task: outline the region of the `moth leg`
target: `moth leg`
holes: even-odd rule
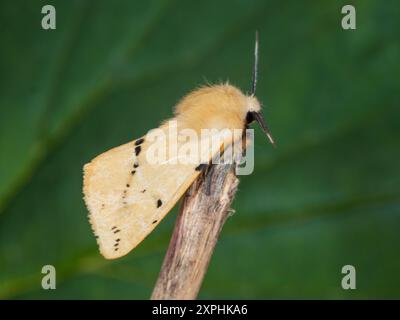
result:
[[[211,161],[208,163],[200,163],[195,169],[196,171],[200,171],[201,173],[198,179],[199,179],[203,180],[206,184],[205,192],[208,197],[211,193],[211,179],[208,179],[208,174],[210,171],[212,166]],[[192,195],[193,191],[192,190],[188,190],[187,195],[188,196]]]
[[[193,183],[186,192],[185,195],[185,197],[189,197],[193,195],[193,191],[194,187],[193,189]]]
[[[200,179],[204,179],[205,178],[204,173],[207,169],[208,164],[204,163],[200,163],[195,169],[196,171],[200,171],[201,173],[199,177]],[[193,183],[186,192],[185,195],[185,197],[189,197],[193,195],[195,189],[196,189],[195,185],[197,180],[193,182]]]
[[[212,192],[212,180],[209,176],[211,175],[211,171],[212,172],[214,167],[213,164],[209,164],[211,165],[208,165],[206,171],[205,169],[204,174],[206,186],[205,192],[207,196],[210,196]]]

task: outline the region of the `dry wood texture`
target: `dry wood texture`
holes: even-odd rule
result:
[[[206,172],[195,181],[185,196],[178,216],[170,243],[154,290],[151,299],[196,299],[221,230],[229,214],[231,205],[239,182],[235,174],[235,166],[231,164],[227,165],[220,164],[210,166]]]

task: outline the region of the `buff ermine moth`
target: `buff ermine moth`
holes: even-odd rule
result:
[[[101,254],[108,259],[114,259],[125,255],[139,244],[158,224],[177,202],[215,155],[220,151],[236,141],[235,135],[226,132],[246,129],[251,122],[257,121],[273,145],[274,142],[262,116],[260,103],[255,96],[257,80],[258,56],[258,37],[256,33],[255,58],[251,91],[248,95],[228,83],[203,87],[188,94],[176,105],[174,117],[160,126],[157,130],[151,130],[145,136],[105,152],[101,154],[84,166],[84,180],[83,187],[84,199],[89,211],[89,219],[98,242]],[[155,136],[164,138],[162,146],[154,144]],[[200,140],[192,139],[188,142],[183,138],[194,135],[201,135]],[[171,150],[184,150],[184,156],[179,153],[170,153]],[[189,150],[190,156],[185,162]]]

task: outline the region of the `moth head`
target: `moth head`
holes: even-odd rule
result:
[[[269,130],[261,111],[261,104],[255,96],[257,82],[258,68],[258,33],[256,30],[256,36],[254,56],[255,56],[253,71],[251,90],[250,94],[246,98],[246,105],[245,107],[247,112],[246,115],[246,125],[248,125],[255,121],[259,124],[273,146],[275,146],[275,143]]]
[[[261,128],[267,136],[272,145],[275,146],[275,143],[273,138],[267,125],[261,110],[261,106],[257,98],[252,95],[246,97],[246,120],[245,118],[246,125],[248,125],[255,121],[259,124]]]

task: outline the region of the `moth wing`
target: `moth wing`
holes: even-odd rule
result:
[[[158,224],[174,206],[200,173],[199,163],[193,163],[184,164],[170,157],[161,163],[153,163],[149,161],[147,152],[152,147],[145,137],[112,149],[100,155],[84,166],[84,182],[83,189],[85,202],[89,212],[89,219],[94,232],[102,255],[108,259],[114,259],[125,255],[138,245]],[[222,147],[223,143],[214,145],[204,153],[203,150],[200,158],[209,162],[212,156]],[[166,135],[167,145],[173,147],[173,143]]]

